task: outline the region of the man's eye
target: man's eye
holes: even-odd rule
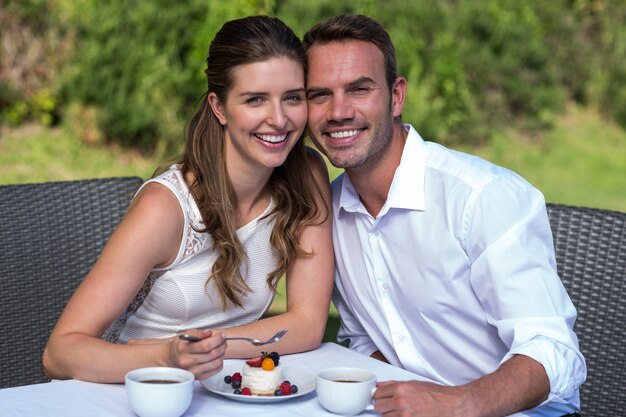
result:
[[[307,94],[307,99],[309,100],[313,100],[320,99],[324,97],[326,97],[330,95],[328,92],[318,91],[320,92],[311,92]]]
[[[255,96],[248,98],[246,101],[247,104],[257,104],[261,103],[262,99],[262,97],[258,96]]]
[[[352,89],[352,93],[357,94],[366,94],[370,92],[372,90],[368,87],[356,87]]]

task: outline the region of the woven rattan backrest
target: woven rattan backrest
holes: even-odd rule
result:
[[[581,415],[588,417],[609,417],[626,416],[626,213],[605,210],[548,204],[548,212],[554,239],[558,272],[578,312],[578,317],[575,328],[580,344],[580,348],[587,362],[588,372],[587,380],[581,388]]]
[[[72,293],[93,265],[111,233],[123,216],[134,193],[143,181],[137,177],[0,186],[0,306],[1,310],[0,353],[0,388],[47,381],[42,369],[41,354],[51,330]]]

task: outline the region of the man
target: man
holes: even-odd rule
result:
[[[375,396],[375,409],[385,415],[436,416],[505,416],[525,409],[524,416],[562,416],[579,411],[578,388],[585,378],[587,369],[572,328],[577,314],[557,275],[552,239],[543,196],[518,175],[473,156],[463,154],[423,140],[410,125],[402,125],[401,116],[406,90],[406,80],[396,75],[395,50],[388,35],[377,22],[365,16],[340,15],[320,23],[305,34],[304,42],[308,57],[307,96],[309,107],[309,134],[333,164],[346,170],[332,185],[334,216],[333,236],[336,260],[335,303],[341,318],[339,341],[349,341],[350,348],[414,372],[433,382],[381,382]]]

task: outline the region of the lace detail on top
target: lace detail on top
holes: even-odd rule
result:
[[[154,283],[159,277],[165,273],[165,271],[152,271],[149,275],[144,284],[135,297],[131,302],[124,313],[113,323],[109,327],[102,336],[102,339],[113,343],[117,343],[119,339],[119,336],[129,316],[131,316],[141,305],[147,296]]]
[[[147,181],[145,185],[151,182],[157,182],[170,188],[179,201],[183,210],[185,222],[185,235],[180,247],[177,259],[172,262],[172,264],[164,268],[157,268],[154,270],[164,270],[169,269],[187,260],[204,249],[211,239],[209,235],[198,231],[204,228],[204,224],[198,207],[178,167],[174,165],[167,171],[154,179]]]

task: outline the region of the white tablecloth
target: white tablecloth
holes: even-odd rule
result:
[[[5,417],[45,416],[49,417],[134,416],[129,404],[123,384],[99,384],[73,380],[69,380],[2,389],[0,391],[0,416]],[[196,381],[193,402],[184,416],[211,416],[240,417],[249,415],[274,417],[287,416],[334,416],[319,405],[314,391],[304,396],[284,401],[264,404],[253,404],[234,401],[208,391]],[[352,366],[367,369],[377,374],[379,381],[390,380],[398,380],[423,379],[414,374],[359,354],[333,343],[326,343],[314,351],[298,354],[281,356],[281,363],[289,367],[295,367],[303,369],[314,375],[324,368],[339,366]],[[372,411],[364,411],[362,416],[374,416],[379,415]]]

